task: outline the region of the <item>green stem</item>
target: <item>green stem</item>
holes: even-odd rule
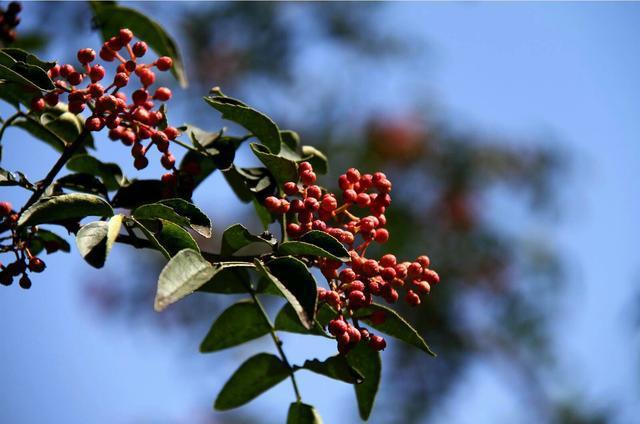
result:
[[[177,139],[172,140],[172,143],[175,143],[184,148],[193,152],[201,154],[202,153],[198,150]]]
[[[290,376],[297,402],[301,403],[301,397],[294,373],[294,370],[289,361],[282,347],[283,343],[278,336],[272,323],[267,313],[252,287],[248,287],[249,291],[254,302],[255,302],[265,321],[268,325],[270,329],[270,334],[284,364],[286,365],[290,372]]]
[[[0,128],[0,140],[1,140],[7,128],[12,125],[13,121],[14,121],[18,118],[23,116],[24,115],[22,111],[17,111],[16,113],[10,116],[7,120],[3,122],[1,127]]]

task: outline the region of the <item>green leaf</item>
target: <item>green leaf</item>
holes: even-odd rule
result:
[[[208,216],[199,208],[193,204],[183,199],[177,198],[173,199],[161,200],[159,203],[167,206],[174,210],[175,212],[189,220],[189,226],[195,231],[207,238],[212,237],[212,223]]]
[[[189,226],[189,220],[175,212],[171,207],[158,203],[148,204],[142,205],[135,209],[132,214],[136,219],[142,222],[142,220],[163,219],[174,223],[183,227]]]
[[[303,160],[307,161],[313,166],[314,172],[322,174],[326,174],[328,171],[328,160],[325,154],[319,150],[312,146],[304,145],[306,146],[302,146],[302,152]]]
[[[412,326],[392,309],[375,303],[367,307],[359,309],[356,314],[356,317],[360,317],[373,327],[382,332],[405,342],[435,357],[436,355],[429,347],[425,341]],[[384,322],[380,324],[374,324],[367,318],[374,312],[382,312],[386,315]]]
[[[263,254],[272,252],[275,239],[268,240],[259,236],[253,235],[241,224],[235,224],[225,230],[222,239],[221,254],[225,256],[233,255],[238,256],[258,256]]]
[[[73,173],[75,174],[70,174],[58,179],[55,183],[59,186],[71,190],[100,195],[106,197],[108,193],[107,189],[102,182],[92,175],[85,173]]]
[[[283,144],[287,146],[290,150],[294,151],[298,151],[300,147],[300,137],[298,133],[294,131],[290,130],[281,130],[280,133]]]
[[[8,53],[15,53],[15,50],[0,49],[0,79],[24,85],[35,92],[53,90],[55,86],[43,68],[32,63],[28,63],[21,60],[17,60]]]
[[[99,196],[83,193],[75,193],[49,197],[42,198],[23,212],[18,222],[18,226],[35,225],[46,223],[54,223],[58,221],[76,219],[81,219],[88,216],[97,216],[108,217],[113,215],[113,210],[109,204]]]
[[[168,306],[174,303],[197,290],[199,287],[208,282],[217,270],[207,261],[206,261],[198,251],[190,249],[184,249],[176,254],[165,266],[160,274],[154,304],[154,309],[159,312],[163,310]]]
[[[76,242],[79,252],[88,263],[97,268],[103,267],[113,245],[119,233],[123,219],[123,215],[115,215],[108,221],[98,221],[92,222],[81,227],[76,236]]]
[[[35,189],[32,183],[28,181],[28,180],[24,174],[20,172],[11,172],[0,167],[0,186],[20,186],[31,190]]]
[[[90,2],[94,15],[94,21],[101,32],[104,42],[113,36],[117,36],[121,28],[127,28],[131,29],[136,37],[145,42],[160,56],[167,56],[173,58],[173,65],[171,72],[183,88],[187,86],[187,79],[179,52],[176,43],[164,30],[158,23],[135,10],[127,7],[120,6],[114,3],[92,1]]]
[[[305,361],[302,367],[295,367],[296,370],[300,369],[304,369],[338,380],[351,384],[359,384],[363,382],[364,376],[357,370],[351,367],[344,355],[335,355],[323,361],[317,359]]]
[[[269,117],[237,100],[228,97],[218,96],[204,97],[205,102],[206,102],[217,110],[222,113],[223,118],[237,123],[249,131],[274,153],[280,152],[282,142],[279,130],[277,126]]]
[[[104,163],[92,156],[87,154],[73,156],[66,165],[68,169],[81,173],[90,174],[100,178],[108,190],[116,190],[126,183],[126,179],[123,175],[121,168],[116,163]]]
[[[70,252],[70,246],[68,242],[61,237],[54,233],[45,229],[39,228],[37,232],[32,235],[29,240],[29,249],[32,255],[37,255],[44,250],[49,254],[59,251]]]
[[[275,329],[279,331],[285,331],[294,333],[318,335],[331,338],[324,330],[323,326],[320,322],[320,316],[327,314],[327,308],[332,308],[324,303],[320,308],[319,308],[314,326],[310,329],[305,328],[301,323],[296,311],[290,303],[286,303],[279,312],[276,317],[274,325]],[[330,319],[334,318],[337,314],[333,310]]]
[[[288,413],[287,420],[287,424],[322,424],[323,422],[320,416],[313,406],[299,402],[295,402],[291,404]]]
[[[17,48],[3,48],[2,52],[12,57],[16,61],[23,62],[30,65],[34,65],[41,68],[45,71],[47,71],[55,66],[56,62],[47,62],[43,61],[36,56],[24,50]]]
[[[283,255],[302,256],[312,256],[323,257],[338,261],[346,262],[350,260],[349,254],[345,247],[336,239],[332,236],[321,231],[314,230],[305,234],[298,241],[290,241],[282,243],[278,248],[278,252]]]
[[[210,293],[231,294],[247,293],[251,282],[251,277],[249,273],[249,268],[253,268],[253,264],[246,264],[248,263],[231,265],[230,263],[224,263],[220,270],[204,285],[197,290]]]
[[[125,220],[126,223],[134,227],[139,229],[154,248],[160,252],[166,259],[171,259],[172,255],[162,246],[155,236],[153,232],[140,222],[133,217],[127,216]]]
[[[227,309],[215,320],[206,336],[200,346],[200,351],[204,353],[217,351],[238,345],[265,335],[269,333],[271,328],[264,318],[257,305],[251,300],[244,300],[234,304]]]
[[[240,406],[252,400],[264,392],[287,378],[290,374],[288,367],[277,357],[273,355],[265,353],[260,353],[250,358],[241,365],[226,383],[219,394],[214,404],[215,409],[220,410],[229,410]]]
[[[297,181],[298,176],[297,165],[295,161],[271,153],[271,152],[266,146],[251,142],[250,147],[253,152],[258,158],[269,170],[274,177],[281,185],[286,182],[291,181]]]
[[[310,330],[314,324],[315,314],[317,299],[317,289],[315,280],[304,263],[293,257],[287,256],[274,259],[265,266],[262,262],[256,259],[255,261],[257,269],[275,285],[295,310],[303,326]]]
[[[360,417],[364,420],[368,419],[371,413],[379,386],[381,374],[381,360],[379,352],[375,351],[365,343],[359,343],[345,356],[349,365],[360,373],[364,377],[364,381],[359,384],[354,384]]]
[[[121,208],[134,209],[140,205],[157,202],[163,199],[163,186],[161,181],[157,180],[133,180],[128,184],[120,188],[116,193],[112,201],[113,206]]]
[[[191,235],[184,229],[180,226],[170,221],[163,219],[159,219],[154,221],[148,220],[144,220],[138,221],[152,232],[158,243],[172,256],[173,256],[183,249],[191,249],[196,251],[200,250],[197,244]]]
[[[66,105],[60,103],[54,108],[49,108],[38,118],[31,115],[24,117],[20,117],[13,121],[13,125],[26,131],[36,138],[44,142],[54,148],[57,152],[62,152],[66,144],[75,141],[82,132],[84,124],[84,119],[67,111]],[[79,153],[86,152],[85,147],[93,147],[93,136],[87,131],[83,136],[82,146],[78,151]]]

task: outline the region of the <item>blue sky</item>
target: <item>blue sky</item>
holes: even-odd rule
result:
[[[628,422],[640,414],[637,380],[637,333],[629,321],[640,275],[637,242],[640,230],[636,220],[640,213],[637,178],[640,170],[640,82],[639,5],[630,3],[403,3],[386,5],[379,25],[410,37],[415,33],[428,39],[429,63],[417,61],[420,74],[389,76],[386,81],[373,79],[371,84],[388,84],[391,98],[401,102],[405,90],[422,89],[434,99],[434,107],[452,123],[526,143],[532,135],[547,136],[572,158],[561,192],[559,222],[524,221],[508,229],[524,236],[543,234],[570,266],[554,328],[554,346],[559,358],[558,369],[565,379],[551,385],[559,397],[584,389],[587,403],[597,405],[612,404],[619,422]],[[253,342],[234,351],[237,357],[201,355],[176,331],[159,332],[143,326],[108,323],[86,303],[79,286],[81,278],[97,278],[101,275],[72,255],[54,255],[47,260],[50,271],[35,279],[33,289],[27,293],[14,287],[0,291],[0,318],[3,322],[0,364],[2,399],[0,403],[0,423],[83,423],[176,422],[209,404],[240,358],[249,357],[263,341]],[[475,364],[451,398],[438,411],[438,422],[475,423],[529,422],[520,400],[489,363]],[[301,373],[301,387],[307,401],[316,405],[328,424],[356,415],[350,387]],[[3,168],[22,168],[21,155],[31,154],[26,173],[35,176],[55,159],[55,155],[13,129],[6,134]],[[290,385],[286,382],[252,403],[248,410],[257,414],[269,410],[264,422],[282,422],[287,407],[273,407],[275,400],[292,398]],[[284,340],[292,348],[294,360],[303,359],[310,339],[287,335]],[[118,270],[134,250],[122,247],[110,259],[106,269]],[[494,218],[500,221],[500,205],[510,199],[497,198]],[[320,352],[331,353],[333,346],[313,341]],[[20,202],[13,191],[1,189],[4,197]],[[123,154],[109,146],[106,155]],[[381,100],[370,94],[373,103]]]

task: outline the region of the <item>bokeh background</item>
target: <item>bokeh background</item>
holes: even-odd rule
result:
[[[331,171],[321,182],[333,187],[341,170],[353,165],[368,171],[382,169],[394,181],[394,203],[389,211],[392,237],[387,247],[406,258],[427,251],[443,279],[424,307],[405,311],[439,356],[437,360],[393,342],[383,354],[383,381],[371,423],[628,423],[640,421],[638,334],[640,291],[638,174],[640,170],[640,3],[128,3],[158,20],[177,40],[185,59],[191,87],[181,91],[169,77],[163,82],[175,91],[169,114],[171,123],[188,122],[212,131],[228,124],[198,98],[214,86],[254,106],[329,154]],[[102,272],[90,268],[76,255],[54,254],[47,259],[48,269],[28,292],[14,286],[0,290],[0,423],[281,423],[294,394],[285,382],[236,412],[213,412],[212,400],[239,362],[261,349],[273,349],[264,338],[222,353],[201,355],[196,350],[211,321],[234,299],[222,296],[196,295],[161,315],[151,311],[155,283],[162,261],[157,255],[117,245]],[[99,46],[99,37],[91,28],[89,7],[83,3],[25,3],[19,30],[24,42],[39,46],[40,57],[72,60],[78,48]],[[299,377],[304,400],[316,406],[326,423],[359,422],[352,387],[301,371]],[[235,199],[219,174],[214,174],[194,198],[212,216],[217,233],[238,220],[255,231],[260,227],[250,207]],[[23,171],[36,181],[56,159],[53,150],[14,128],[3,139],[2,168]],[[296,363],[311,354],[321,358],[333,354],[334,345],[311,337],[283,334],[286,349]],[[135,175],[127,150],[102,138],[97,142],[100,157],[120,162],[129,175]],[[25,198],[15,189],[1,188],[2,198],[18,204]],[[137,175],[155,177],[162,171],[155,165]],[[236,160],[249,165],[252,157],[243,151]]]

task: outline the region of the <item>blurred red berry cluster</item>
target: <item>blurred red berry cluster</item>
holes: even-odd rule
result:
[[[5,10],[0,9],[0,41],[4,44],[9,44],[15,41],[17,36],[15,28],[20,22],[20,18],[18,15],[22,9],[21,3],[15,2],[10,2]]]

